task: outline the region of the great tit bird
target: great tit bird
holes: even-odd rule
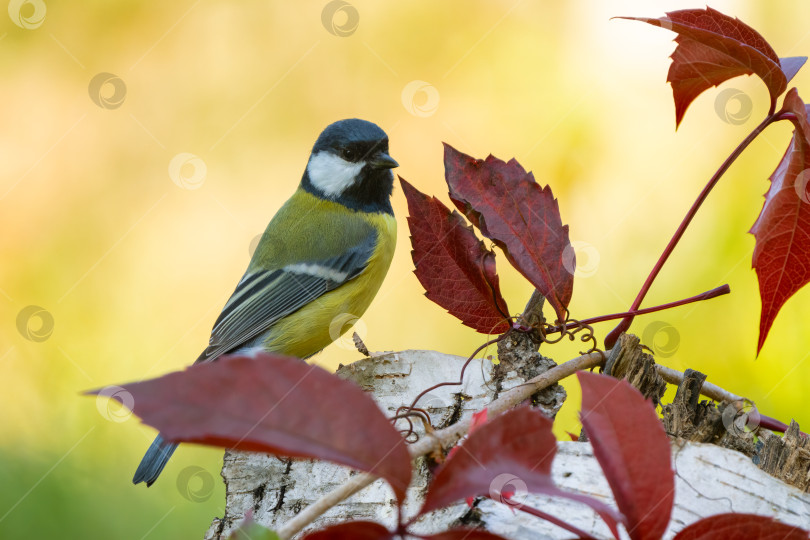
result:
[[[272,219],[263,234],[245,273],[214,324],[209,343],[195,363],[213,361],[222,355],[259,350],[306,358],[319,352],[337,337],[334,322],[338,317],[354,320],[364,313],[379,289],[393,257],[396,238],[396,225],[390,200],[393,187],[393,168],[399,165],[388,153],[387,133],[373,123],[358,119],[347,119],[330,124],[319,136],[313,148],[299,187]],[[158,435],[144,456],[134,475],[133,482],[152,484],[158,477],[177,446]]]

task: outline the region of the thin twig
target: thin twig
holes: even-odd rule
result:
[[[713,400],[719,402],[726,402],[731,404],[738,412],[745,411],[747,406],[752,403],[747,398],[734,394],[712,383],[704,382],[700,390],[700,394]],[[782,422],[769,416],[761,415],[754,407],[754,414],[756,415],[757,433],[761,435],[777,432],[784,433],[788,426]],[[668,383],[675,385],[679,385],[684,378],[684,374],[676,370],[659,365],[655,365],[657,370],[662,379]]]
[[[734,394],[714,384],[708,382],[704,382],[700,390],[700,394],[715,401],[722,402],[729,402],[731,403],[744,400],[745,398]],[[679,385],[684,379],[684,374],[676,370],[660,365],[655,365],[660,376],[668,383],[675,385]]]

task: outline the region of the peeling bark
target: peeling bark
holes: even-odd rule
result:
[[[810,438],[800,432],[798,423],[792,421],[783,438],[772,434],[766,437],[758,454],[760,468],[789,484],[805,492],[810,492]]]
[[[631,334],[622,334],[609,354],[605,367],[605,373],[620,379],[625,379],[642,393],[644,397],[652,400],[657,406],[666,389],[666,383],[657,372],[652,354],[645,353],[638,337]]]
[[[663,406],[662,410],[665,429],[669,436],[689,441],[709,443],[738,451],[750,457],[754,456],[756,452],[753,433],[746,429],[747,417],[738,414],[737,408],[732,404],[725,402],[718,405],[709,400],[699,401],[701,387],[706,379],[706,375],[690,369],[685,372],[684,380],[679,386],[673,403]]]

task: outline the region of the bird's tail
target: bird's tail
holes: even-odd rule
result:
[[[141,482],[146,482],[147,486],[151,486],[155,482],[178,445],[174,443],[165,442],[159,434],[153,442],[145,454],[136,471],[133,478],[133,483],[137,484]]]

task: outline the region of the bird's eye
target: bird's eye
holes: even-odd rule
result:
[[[357,154],[355,150],[350,148],[343,148],[341,151],[341,157],[346,160],[349,161],[355,161],[357,157]]]

